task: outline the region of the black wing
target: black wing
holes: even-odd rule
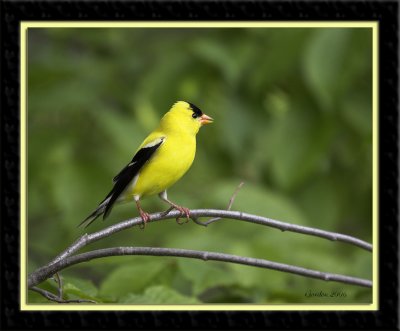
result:
[[[107,217],[111,211],[114,203],[127,187],[138,173],[145,163],[149,161],[159,147],[161,146],[165,139],[165,137],[161,137],[160,139],[153,144],[150,144],[140,149],[134,156],[130,163],[119,172],[113,179],[114,185],[113,189],[109,193],[106,197],[92,213],[82,222],[79,224],[81,225],[88,221],[90,221],[84,226],[86,227],[96,220],[99,216],[103,214],[103,220]]]

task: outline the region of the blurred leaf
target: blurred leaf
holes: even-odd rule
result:
[[[27,301],[31,304],[51,304],[53,303],[40,294],[36,292],[32,291],[28,291]],[[53,304],[55,304],[54,302]]]
[[[225,267],[211,262],[202,263],[201,261],[193,261],[186,259],[179,259],[178,264],[180,271],[186,278],[192,282],[193,294],[197,296],[207,289],[210,288],[223,285],[229,285],[237,283],[235,279],[231,277],[227,277],[228,271]]]
[[[64,293],[64,299],[86,299],[93,300],[99,302],[98,294],[98,290],[96,286],[89,280],[85,280],[78,278],[69,276],[67,277],[62,276],[64,283],[63,289]]]
[[[199,296],[201,300],[210,303],[251,303],[252,301],[251,299],[254,295],[254,291],[244,288],[240,286],[232,285],[231,286],[227,286],[211,287],[205,291]]]
[[[145,292],[141,295],[133,294],[131,293],[123,297],[119,302],[123,303],[138,304],[165,304],[176,305],[198,304],[202,303],[195,298],[185,296],[167,287],[163,286],[151,286],[145,290]]]
[[[305,65],[304,67],[306,80],[315,96],[320,103],[323,110],[329,111],[333,110],[335,94],[338,88],[338,81],[340,76],[343,72],[342,69],[347,53],[347,45],[350,35],[349,29],[336,28],[334,29],[330,28],[328,29],[319,29],[314,31],[314,37],[310,40],[303,57]]]
[[[281,29],[269,28],[267,29],[254,29],[262,32],[253,42],[253,51],[251,56],[248,60],[252,74],[246,81],[246,88],[248,85],[250,95],[258,95],[258,93],[264,94],[266,89],[271,86],[274,87],[281,82],[294,84],[293,79],[298,79],[299,75],[301,58],[300,53],[303,49],[305,44],[310,38],[310,31],[307,29]]]
[[[226,78],[227,82],[231,83],[235,83],[237,79],[238,73],[238,67],[235,60],[235,55],[233,54],[223,45],[210,39],[202,39],[195,43],[192,48],[194,54],[219,69]]]
[[[166,266],[165,263],[141,262],[143,263],[136,263],[133,265],[127,265],[119,267],[106,277],[106,279],[101,283],[100,290],[101,295],[109,296],[120,297],[128,293],[141,293],[147,286],[151,285],[154,279],[162,273]]]
[[[325,167],[329,164],[329,150],[328,148],[332,138],[333,123],[331,118],[327,117],[318,117],[314,114],[303,112],[299,110],[293,110],[285,116],[276,120],[270,134],[270,140],[269,148],[271,148],[270,154],[274,154],[274,158],[270,161],[273,178],[277,185],[287,190],[292,190],[301,185],[318,171],[324,171]]]
[[[290,109],[290,101],[287,93],[280,89],[276,89],[272,91],[267,92],[264,103],[266,111],[270,113],[274,116],[285,116],[286,114]]]
[[[137,124],[132,120],[128,121],[124,116],[106,109],[97,109],[95,115],[97,123],[101,126],[102,131],[108,136],[113,145],[119,147],[122,152],[118,154],[114,152],[114,154],[125,155],[129,158],[125,161],[128,162],[132,154],[132,156],[141,142],[145,137],[145,136],[139,128],[138,130]],[[104,138],[103,136],[98,138]]]
[[[155,110],[151,103],[145,100],[139,98],[139,100],[133,100],[133,104],[132,107],[134,110],[137,120],[136,124],[142,128],[146,129],[146,131],[150,131],[155,129],[158,125],[160,119],[158,114]]]
[[[328,178],[317,178],[310,185],[303,190],[300,199],[303,203],[304,208],[308,214],[308,218],[314,225],[327,230],[335,231],[337,230],[334,226],[341,215],[340,214],[341,206],[343,202],[343,198],[346,199],[342,192],[335,181]],[[316,197],[318,197],[318,203],[316,203]]]
[[[343,104],[342,116],[343,116],[345,120],[352,128],[365,137],[370,137],[372,133],[372,121],[371,104],[369,100],[365,96],[359,95],[351,95]]]
[[[225,116],[220,126],[223,131],[219,133],[220,144],[224,149],[228,149],[233,156],[237,159],[241,159],[245,149],[248,142],[249,132],[251,131],[252,123],[252,118],[250,112],[246,112],[245,107],[242,106],[238,100],[233,99],[228,101],[225,110]]]

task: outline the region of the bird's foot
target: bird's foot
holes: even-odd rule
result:
[[[140,229],[144,229],[146,224],[146,222],[150,220],[150,215],[142,210],[141,208],[139,211],[140,215],[140,216],[142,219],[142,223],[140,225]]]
[[[175,205],[174,208],[180,211],[181,215],[176,218],[176,222],[180,225],[181,225],[188,222],[190,218],[190,210],[188,208]],[[186,219],[185,221],[180,221],[180,218],[184,217],[185,215]]]

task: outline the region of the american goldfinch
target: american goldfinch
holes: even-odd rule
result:
[[[145,197],[158,194],[160,198],[171,206],[167,212],[171,209],[177,209],[189,220],[189,209],[178,205],[168,199],[167,194],[167,189],[180,179],[190,167],[194,159],[196,150],[196,135],[202,125],[212,123],[213,119],[205,114],[196,106],[190,102],[178,101],[172,107],[162,118],[157,129],[150,133],[137,150],[133,158],[113,179],[113,188],[105,198],[98,206],[80,225],[86,223],[85,228],[103,214],[103,220],[109,215],[115,203],[134,200],[144,225],[151,217],[141,208],[140,200]]]

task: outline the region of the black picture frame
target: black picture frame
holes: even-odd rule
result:
[[[1,1],[1,86],[2,168],[1,277],[1,326],[2,330],[17,329],[159,329],[336,329],[359,330],[363,329],[392,330],[398,329],[398,191],[398,3],[394,1],[381,2],[377,1],[234,1],[82,1]],[[19,311],[19,247],[20,155],[19,117],[20,59],[19,30],[21,21],[78,21],[84,21],[170,21],[233,21],[301,21],[305,20],[334,21],[379,21],[379,245],[379,309],[375,311],[147,311],[43,312]]]

